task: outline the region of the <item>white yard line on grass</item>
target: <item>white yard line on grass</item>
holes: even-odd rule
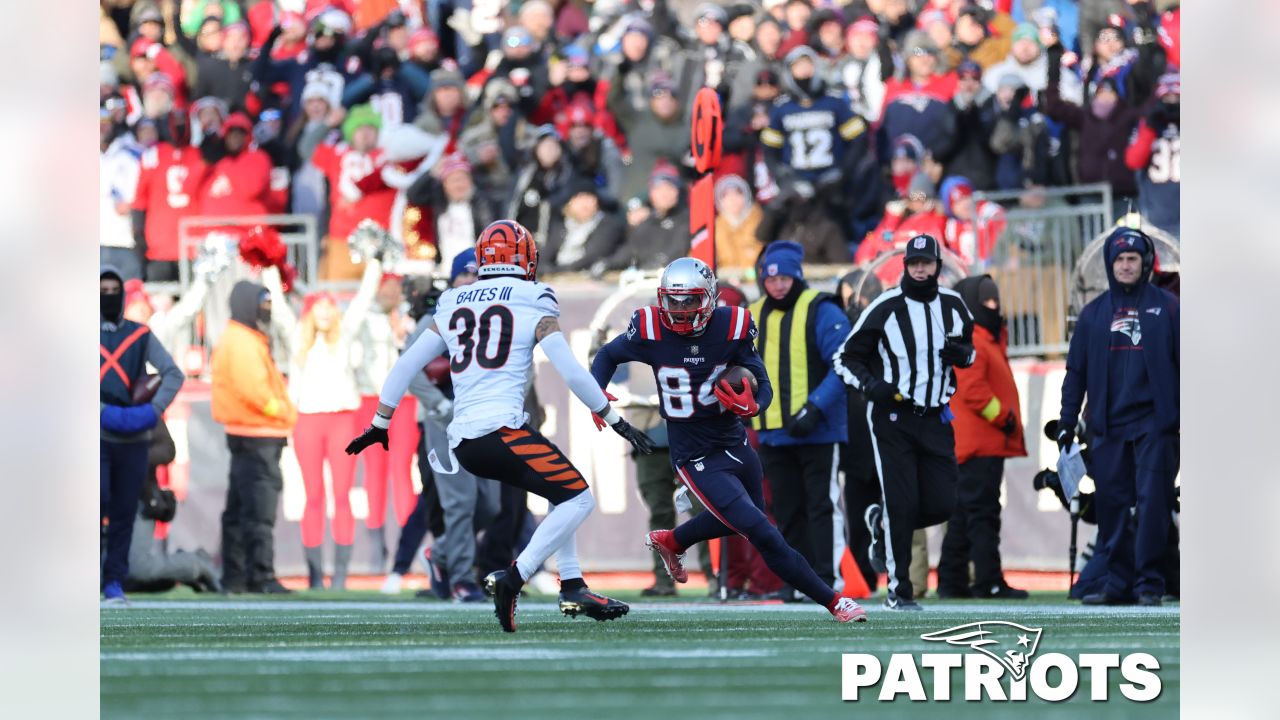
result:
[[[130,606],[107,608],[102,611],[117,616],[132,609],[149,610],[179,610],[260,611],[264,612],[314,610],[318,613],[344,610],[434,612],[493,612],[490,603],[464,604],[384,601],[380,602],[354,601],[186,601],[142,600],[132,602]],[[927,605],[922,613],[896,613],[886,610],[877,601],[869,600],[863,604],[869,613],[888,616],[893,614],[916,618],[962,616],[968,617],[987,616],[998,620],[1002,615],[1086,617],[1091,616],[1179,616],[1181,607],[1174,605],[1152,608],[1133,606],[1092,606],[1003,602],[986,602]],[[773,604],[655,603],[631,603],[632,611],[660,614],[697,614],[734,612],[812,614],[818,611],[811,603]],[[521,602],[519,608],[529,610],[558,610],[557,604],[546,602]]]
[[[714,649],[697,648],[679,649],[621,647],[577,648],[570,650],[528,647],[494,648],[455,647],[451,648],[416,647],[344,648],[314,648],[231,650],[204,649],[200,650],[111,651],[100,654],[102,662],[126,662],[131,661],[154,662],[223,661],[246,662],[335,662],[368,661],[372,662],[437,661],[578,660],[586,658],[647,658],[669,660],[692,659],[716,659],[770,657],[776,654],[773,650],[736,648]]]

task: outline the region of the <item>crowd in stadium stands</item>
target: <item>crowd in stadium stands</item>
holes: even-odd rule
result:
[[[719,93],[725,119],[723,160],[715,171],[717,266],[733,271],[755,268],[771,242],[798,242],[806,263],[860,264],[928,232],[967,267],[980,267],[992,255],[1006,208],[978,196],[985,191],[1010,191],[1004,205],[1044,206],[1044,187],[1109,182],[1118,214],[1131,205],[1151,223],[1176,237],[1179,219],[1179,37],[1177,0],[771,0],[719,3],[660,0],[100,0],[101,256],[127,284],[126,316],[148,321],[163,342],[189,325],[213,279],[199,276],[179,305],[155,307],[129,280],[178,281],[180,219],[289,213],[315,216],[321,229],[317,279],[360,281],[359,291],[344,311],[330,295],[291,306],[283,291],[289,280],[267,273],[234,310],[252,325],[259,294],[287,351],[270,348],[291,386],[261,422],[274,432],[247,432],[238,450],[246,467],[277,446],[263,437],[293,436],[309,494],[301,529],[315,584],[325,515],[323,462],[330,463],[339,571],[345,567],[356,528],[344,496],[356,466],[338,450],[364,418],[413,323],[399,311],[406,276],[467,273],[453,264],[489,221],[511,217],[530,229],[542,249],[541,274],[658,268],[689,253],[689,189],[697,175],[689,148],[692,98],[704,86]],[[376,549],[385,556],[381,511],[390,501],[400,524],[416,522],[409,466],[420,442],[409,411],[401,442],[364,463]],[[393,267],[348,252],[348,236],[366,219],[386,229],[405,248]],[[270,569],[250,569],[232,583],[272,589]],[[501,498],[506,528],[519,501]],[[474,579],[455,579],[473,599]]]

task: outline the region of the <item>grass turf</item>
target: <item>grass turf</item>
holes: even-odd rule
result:
[[[299,593],[286,599],[212,598],[177,592],[101,611],[101,717],[494,718],[678,718],[807,718],[869,713],[880,716],[957,718],[1024,715],[1028,710],[1054,717],[1169,717],[1177,714],[1179,691],[1179,609],[1086,608],[1040,593],[1027,602],[926,601],[926,613],[890,613],[868,600],[869,623],[836,625],[827,613],[811,605],[721,605],[684,596],[674,601],[636,602],[627,618],[606,623],[561,617],[551,596],[522,600],[516,635],[501,633],[489,605],[464,606],[368,593]],[[977,620],[1007,620],[1045,629],[1038,653],[1149,652],[1159,660],[1163,692],[1155,702],[1140,704],[1123,699],[1118,690],[1119,672],[1111,671],[1110,702],[1090,702],[1087,670],[1081,673],[1078,693],[1062,703],[914,702],[841,701],[841,652],[873,652],[886,664],[892,652],[971,652],[963,648],[921,641],[918,635]],[[611,593],[622,600],[640,600],[634,593]]]

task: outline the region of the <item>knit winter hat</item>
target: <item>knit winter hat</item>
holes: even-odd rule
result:
[[[142,87],[144,93],[153,90],[160,90],[168,93],[171,97],[175,95],[175,84],[169,75],[163,72],[156,71],[150,74],[143,82]]]
[[[908,196],[919,194],[923,194],[926,199],[937,199],[937,188],[929,176],[922,171],[915,173],[910,181],[908,189]]]
[[[798,243],[787,240],[780,240],[770,243],[766,248],[762,262],[763,268],[762,277],[788,276],[803,281],[802,263],[804,256],[803,247]]]
[[[451,267],[450,278],[450,285],[452,285],[461,274],[466,273],[476,274],[478,271],[475,248],[469,248],[460,252],[453,258]]]
[[[451,86],[461,88],[465,87],[465,80],[462,75],[457,69],[446,67],[440,67],[430,73],[430,85],[433,91],[438,88]]]
[[[459,152],[444,157],[441,161],[441,166],[439,176],[441,182],[447,179],[447,177],[457,172],[465,172],[470,173],[472,169],[471,165],[463,154]]]
[[[382,119],[378,112],[368,104],[363,104],[352,107],[342,125],[343,138],[347,143],[351,142],[357,128],[364,126],[371,126],[377,129],[381,129]]]
[[[751,196],[750,188],[746,181],[740,176],[735,174],[728,174],[723,176],[715,182],[714,189],[714,197],[717,210],[719,210],[724,195],[731,190],[735,190],[741,193],[750,200]]]
[[[945,178],[941,186],[940,193],[945,214],[949,217],[954,217],[953,207],[954,203],[973,195],[974,190],[971,181],[963,176],[956,175]]]
[[[1021,40],[1032,40],[1038,47],[1043,48],[1043,45],[1040,39],[1038,27],[1033,23],[1029,22],[1023,22],[1018,25],[1011,35],[1011,40],[1015,43]]]

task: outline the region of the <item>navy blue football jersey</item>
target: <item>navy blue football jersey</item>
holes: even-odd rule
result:
[[[814,100],[799,101],[784,97],[779,99],[771,113],[768,126],[760,132],[760,140],[767,147],[781,151],[782,162],[796,171],[799,178],[814,182],[826,171],[843,166],[852,141],[868,129],[867,122],[853,113],[849,103],[826,94]]]
[[[762,413],[772,399],[772,390],[763,363],[755,349],[756,327],[749,311],[738,307],[722,307],[715,309],[703,332],[696,336],[683,336],[661,325],[656,306],[647,306],[635,311],[627,330],[601,348],[592,362],[591,373],[602,388],[607,386],[619,365],[626,362],[642,362],[652,367],[659,392],[661,416],[666,419],[672,463],[678,467],[714,448],[741,447],[746,441],[745,427],[738,417],[724,409],[713,393],[714,384],[727,366],[736,365],[749,369],[757,379],[758,389],[755,396]]]

